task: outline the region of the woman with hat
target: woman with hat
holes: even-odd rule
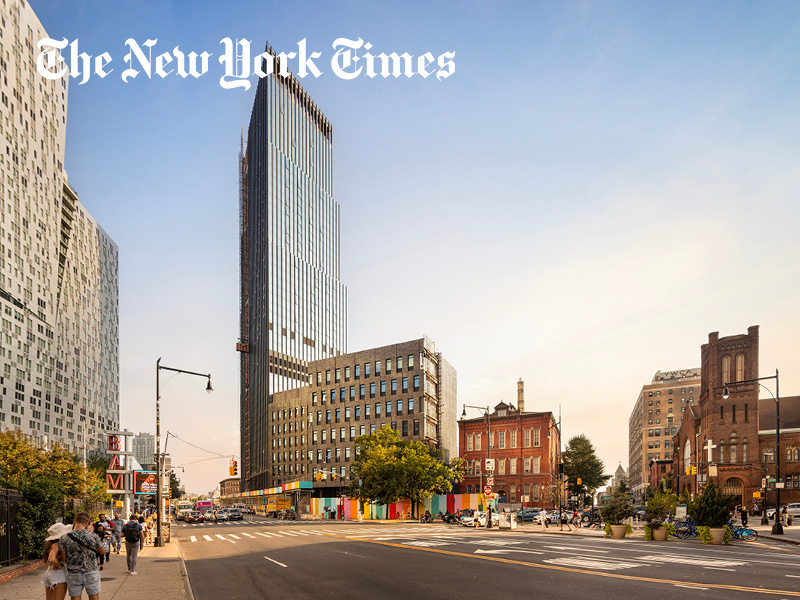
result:
[[[43,580],[45,586],[46,596],[46,600],[64,600],[67,592],[66,566],[59,561],[59,539],[64,535],[72,531],[72,525],[67,526],[62,523],[56,523],[48,528],[48,536],[45,541],[42,562],[48,564]]]

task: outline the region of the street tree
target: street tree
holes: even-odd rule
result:
[[[567,478],[570,495],[579,496],[591,495],[612,477],[604,474],[604,465],[597,455],[591,442],[584,434],[570,438],[566,450],[562,453],[564,465],[564,473]]]
[[[462,481],[464,474],[463,459],[457,458],[448,463],[444,461],[442,451],[417,441],[404,441],[391,427],[385,426],[373,434],[360,436],[355,440],[356,456],[351,471],[350,495],[364,501],[373,501],[384,504],[396,502],[404,497],[412,500],[412,514],[416,516],[418,504],[430,496],[450,492],[454,482]]]

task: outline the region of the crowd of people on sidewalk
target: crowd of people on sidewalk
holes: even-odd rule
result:
[[[47,600],[64,600],[68,591],[71,599],[79,599],[85,590],[91,600],[99,600],[101,589],[101,572],[113,553],[119,555],[124,539],[128,574],[135,576],[139,551],[152,540],[153,513],[148,515],[132,513],[126,522],[117,512],[111,520],[101,513],[94,523],[88,513],[82,512],[75,515],[73,524],[55,523],[49,528],[43,551],[42,560],[47,566],[43,580]]]

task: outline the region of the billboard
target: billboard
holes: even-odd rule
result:
[[[157,492],[157,473],[154,471],[134,471],[134,493],[137,495],[155,495]]]

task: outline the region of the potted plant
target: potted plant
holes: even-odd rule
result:
[[[645,540],[666,541],[668,532],[669,525],[665,525],[664,522],[668,516],[674,512],[677,502],[677,496],[670,491],[657,490],[648,498],[645,509],[646,513],[647,523],[644,527]]]
[[[709,481],[701,495],[695,498],[688,507],[689,515],[696,525],[701,539],[706,544],[727,544],[731,533],[727,525],[730,518],[729,508],[734,499],[730,496],[723,494],[721,490],[714,485],[713,481]]]
[[[605,505],[600,508],[600,513],[601,517],[606,523],[606,535],[618,539],[623,539],[627,533],[629,533],[633,530],[629,524],[623,524],[623,521],[633,516],[634,512],[634,508],[630,496],[623,490],[617,488]]]

